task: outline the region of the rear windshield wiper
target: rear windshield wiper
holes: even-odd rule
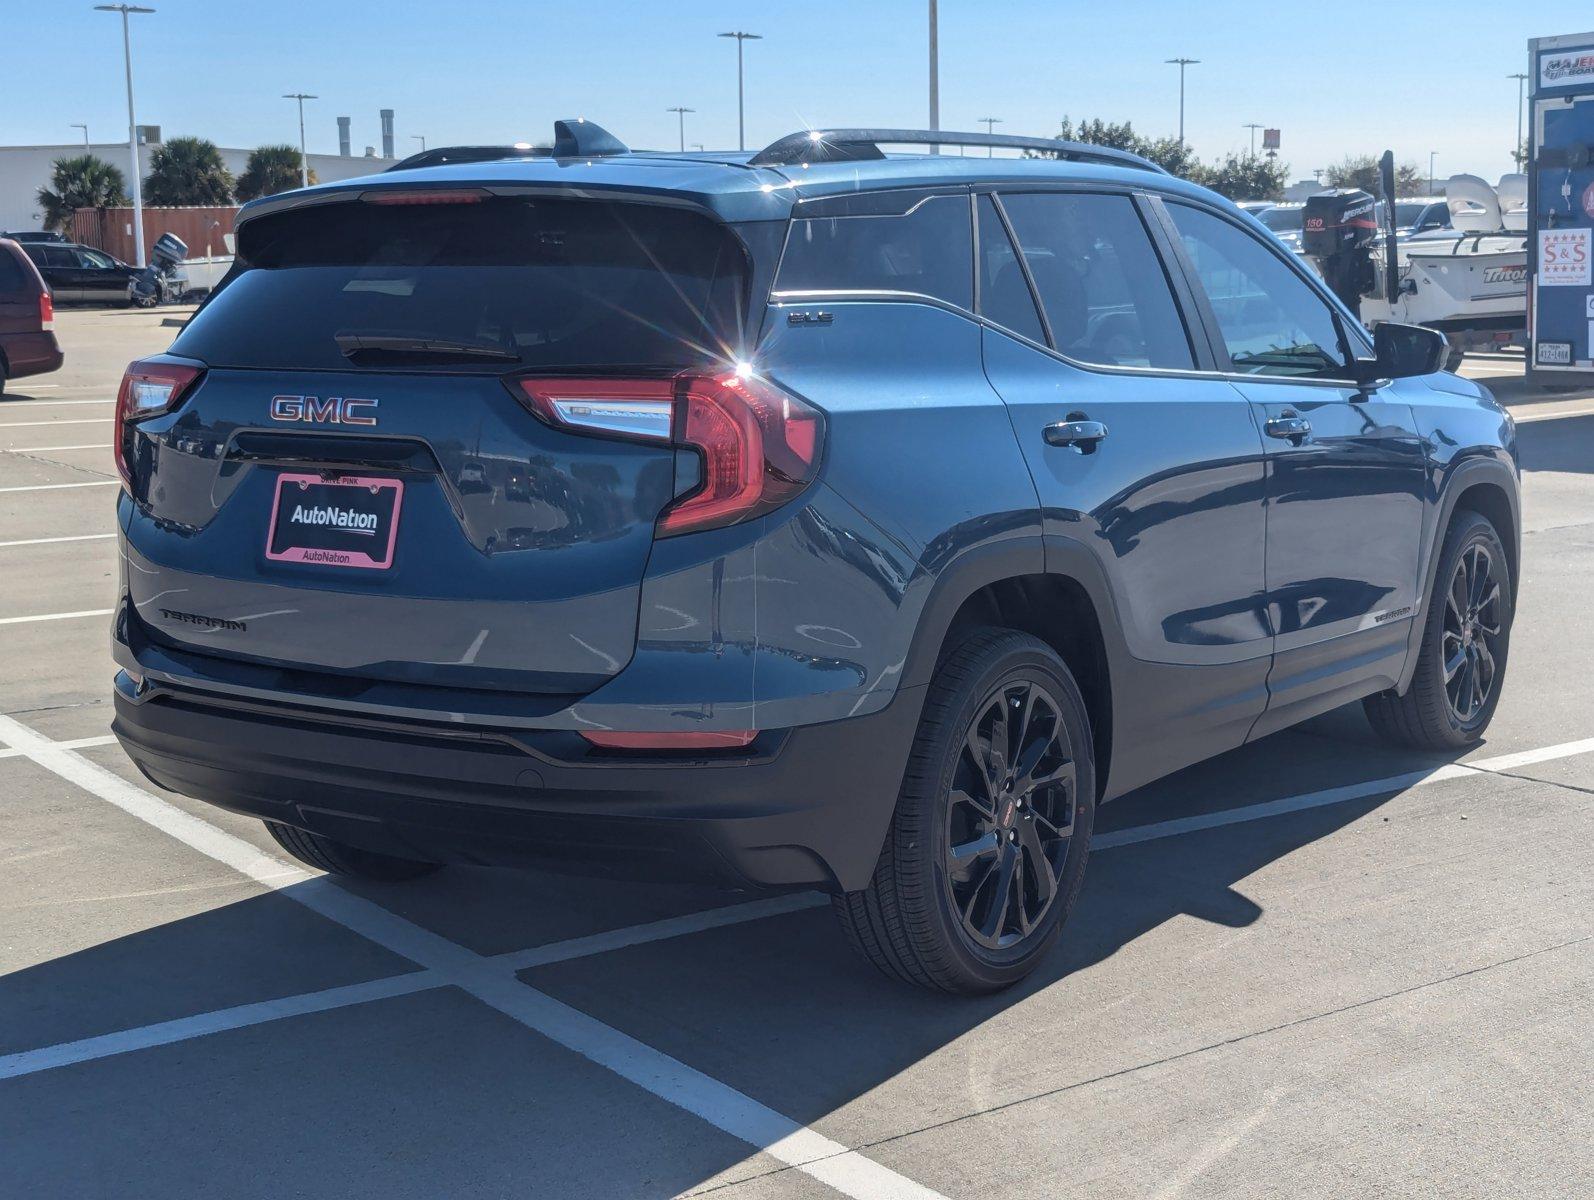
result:
[[[457,360],[462,358],[509,362],[521,362],[520,356],[494,343],[411,335],[364,332],[340,332],[333,336],[343,355],[352,359],[358,356],[389,356]]]

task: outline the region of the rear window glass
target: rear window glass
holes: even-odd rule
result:
[[[25,283],[31,283],[29,277],[24,274],[22,266],[15,258],[16,252],[8,247],[0,246],[0,291],[11,292],[23,290]]]
[[[746,281],[745,255],[730,230],[699,214],[657,206],[560,199],[491,198],[472,204],[380,205],[356,201],[266,216],[243,225],[239,248],[242,269],[195,315],[172,349],[218,367],[329,369],[359,368],[477,370],[501,373],[520,368],[679,367],[739,357]]]
[[[794,219],[778,275],[777,291],[845,290],[886,291],[926,295],[966,309],[972,309],[973,269],[972,231],[968,196],[930,196],[906,214]]]

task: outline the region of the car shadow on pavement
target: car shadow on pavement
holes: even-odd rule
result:
[[[670,1196],[728,1172],[767,1170],[749,1147],[545,1040],[452,987],[234,1030],[0,1081],[0,1124],[17,1150],[0,1160],[0,1194],[187,1195],[215,1186],[228,1195],[475,1196],[525,1190],[544,1195]],[[1201,968],[1179,960],[1182,934],[1153,949],[1136,945],[1171,922],[1189,919],[1241,931],[1265,916],[1243,881],[1379,808],[1385,796],[1098,852],[1062,942],[1033,978],[1004,994],[971,1000],[932,995],[885,980],[851,953],[825,909],[806,910],[533,969],[522,980],[792,1118],[851,1146],[1018,1097],[1076,1085],[1204,1037],[1223,1006],[1204,1003],[1171,1020],[1169,996],[1197,984]],[[0,1055],[239,1005],[406,973],[412,965],[272,892],[130,934],[0,978]],[[746,897],[460,869],[403,887],[354,889],[419,924],[491,954]],[[1281,778],[1302,790],[1394,775],[1430,763],[1375,746],[1359,715],[1335,715],[1207,763],[1105,808],[1101,828],[1123,828],[1278,797]],[[934,1099],[901,1081],[934,1058]],[[909,1108],[872,1102],[892,1087],[907,1091]]]

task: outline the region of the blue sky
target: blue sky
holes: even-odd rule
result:
[[[280,93],[303,90],[322,97],[306,106],[310,150],[336,152],[336,115],[353,116],[355,150],[379,142],[378,108],[396,109],[400,154],[419,147],[414,133],[434,144],[546,139],[555,117],[579,114],[600,121],[633,146],[675,146],[674,104],[689,105],[688,142],[735,147],[735,45],[713,35],[737,27],[765,35],[747,46],[749,146],[811,124],[924,124],[926,108],[925,0],[805,0],[801,3],[591,0],[584,4],[497,0],[147,0],[159,13],[134,19],[139,121],[237,146],[297,139],[294,107]],[[1443,5],[1137,0],[1084,4],[1053,0],[941,0],[942,125],[977,129],[980,116],[1003,117],[999,131],[1052,134],[1063,114],[1128,119],[1146,132],[1173,133],[1177,123],[1177,69],[1162,62],[1179,54],[1203,60],[1188,75],[1187,138],[1204,158],[1247,145],[1246,121],[1278,126],[1295,179],[1348,153],[1392,149],[1425,170],[1435,149],[1440,177],[1464,169],[1493,178],[1506,169],[1515,132],[1516,83],[1505,76],[1525,69],[1527,36],[1578,32],[1594,25],[1588,5],[1552,0],[1517,6],[1459,0]],[[33,53],[8,57],[0,83],[0,144],[69,142],[86,120],[96,141],[125,134],[119,17],[93,11],[90,0],[0,0],[0,26]]]

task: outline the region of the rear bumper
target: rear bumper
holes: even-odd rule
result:
[[[113,731],[141,771],[164,788],[243,814],[284,822],[375,851],[428,860],[484,865],[553,867],[583,873],[704,880],[751,888],[815,887],[856,891],[869,880],[893,809],[922,699],[922,689],[903,689],[885,709],[869,716],[761,735],[748,756],[663,760],[599,755],[573,734],[345,718],[305,709],[241,702],[184,689],[154,687],[136,695],[125,671],[117,676]]]
[[[0,335],[0,353],[3,353],[7,377],[16,378],[52,372],[61,367],[64,357],[54,333],[46,331],[33,333],[9,334]]]

